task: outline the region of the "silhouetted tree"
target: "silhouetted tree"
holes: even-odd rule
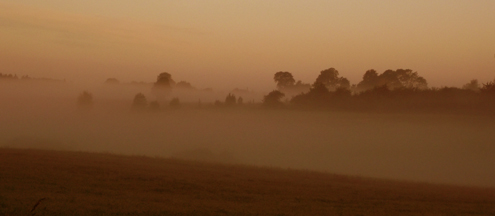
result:
[[[371,69],[371,70],[366,71],[364,75],[363,76],[363,80],[357,84],[357,90],[360,91],[365,91],[373,88],[377,86],[378,86],[379,79],[379,75],[378,74],[375,70]]]
[[[162,73],[160,73],[157,77],[157,81],[153,84],[152,91],[155,96],[160,100],[165,100],[172,90],[173,85],[175,85],[175,83],[172,78],[172,77],[169,73],[165,72]]]
[[[235,95],[229,93],[226,97],[225,101],[225,105],[228,106],[232,106],[236,104],[237,100]]]
[[[311,84],[302,83],[300,80],[296,82],[293,76],[290,72],[285,72],[281,71],[274,74],[274,80],[277,84],[277,89],[286,95],[287,97],[295,95],[306,92],[311,88]]]
[[[80,108],[84,108],[87,109],[92,107],[93,103],[93,98],[92,94],[86,91],[84,91],[78,96],[77,101],[77,103]]]
[[[364,91],[372,89],[378,87],[386,85],[391,90],[402,88],[406,88],[427,89],[427,81],[423,77],[419,76],[417,72],[414,72],[410,69],[398,69],[396,70],[387,70],[380,74],[379,76],[375,70],[369,70],[364,74],[363,79],[357,86],[358,91]]]
[[[309,92],[300,94],[292,98],[291,103],[298,105],[319,105],[319,106],[323,105],[328,104],[332,95],[331,93],[326,86],[322,83],[317,82],[310,90]]]
[[[133,100],[132,106],[133,110],[137,110],[139,111],[144,110],[147,106],[147,100],[144,94],[140,93],[136,94]]]
[[[280,90],[294,86],[295,80],[290,72],[285,72],[281,71],[274,74],[274,80],[277,84],[277,88]]]
[[[264,96],[263,103],[263,105],[270,107],[278,107],[283,106],[283,102],[281,100],[285,95],[285,94],[277,90],[275,90]]]
[[[474,79],[469,82],[470,83],[465,84],[462,88],[466,90],[470,90],[476,92],[478,92],[480,89],[480,84],[479,84],[477,79]]]
[[[495,81],[491,81],[493,82],[484,83],[482,87],[480,88],[480,92],[484,94],[495,95]]]
[[[238,97],[237,102],[238,105],[243,105],[243,98],[242,97]]]
[[[343,77],[339,77],[339,72],[334,68],[330,68],[320,72],[320,74],[317,78],[313,85],[313,86],[317,86],[318,84],[322,84],[328,89],[333,91],[334,90],[341,87],[344,88],[350,88],[350,84],[349,80]]]
[[[423,77],[419,76],[417,72],[414,72],[410,69],[397,69],[396,71],[398,80],[404,88],[409,88],[426,89],[427,87],[427,82]]]

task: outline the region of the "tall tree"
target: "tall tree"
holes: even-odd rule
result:
[[[357,84],[357,87],[358,91],[365,91],[373,88],[377,86],[379,80],[379,76],[377,72],[375,70],[371,69],[371,70],[366,71],[364,75],[363,76],[363,80]]]
[[[285,72],[281,71],[274,74],[274,80],[277,84],[277,88],[280,90],[282,90],[282,89],[294,86],[295,82],[295,80],[293,76],[290,72]]]
[[[416,89],[427,89],[427,81],[423,77],[419,76],[417,72],[414,72],[410,69],[398,69],[396,70],[385,70],[382,74],[378,75],[375,70],[369,70],[364,74],[363,79],[357,86],[359,91],[364,91],[372,89],[378,87],[383,86],[387,86],[391,90],[399,88]]]
[[[338,88],[350,88],[350,84],[349,80],[343,77],[339,77],[339,72],[334,68],[330,68],[320,72],[320,74],[317,78],[313,85],[313,86],[317,86],[318,84],[322,84],[328,89],[332,91]]]
[[[172,90],[172,88],[175,83],[172,78],[172,77],[169,73],[165,72],[161,73],[157,76],[157,79],[152,88],[152,93],[156,96],[158,100],[165,100]]]
[[[281,100],[285,95],[285,94],[279,91],[275,90],[264,96],[263,101],[263,105],[270,107],[276,107],[283,106],[283,102]]]

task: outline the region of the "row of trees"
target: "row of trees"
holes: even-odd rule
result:
[[[495,81],[481,84],[476,80],[472,80],[461,88],[450,87],[436,88],[429,88],[427,81],[416,72],[409,69],[386,70],[381,74],[372,69],[365,72],[361,81],[355,85],[351,85],[348,79],[341,76],[336,68],[330,68],[320,72],[312,84],[296,81],[290,72],[282,71],[273,74],[277,89],[264,96],[262,104],[267,107],[293,107],[363,111],[392,111],[407,110],[416,111],[420,110],[431,111],[464,111],[493,112],[495,108]],[[134,98],[132,105],[133,110],[159,110],[161,102],[175,108],[180,107],[180,98],[174,98],[167,100],[173,88],[193,88],[188,82],[182,82],[176,83],[172,78],[171,74],[165,72],[158,75],[156,81],[152,84],[151,93],[156,97],[156,101],[148,102],[144,94],[139,93]],[[233,107],[244,103],[243,98],[230,93],[226,97],[224,101],[215,101],[214,106]],[[86,99],[91,95],[85,91],[80,97],[80,104],[89,104]]]
[[[274,78],[277,89],[264,96],[263,105],[270,107],[280,107],[289,105],[295,107],[305,107],[346,110],[377,111],[393,111],[406,110],[417,111],[421,110],[428,111],[452,111],[495,112],[495,80],[481,85],[477,80],[473,80],[460,88],[451,87],[435,88],[428,88],[427,81],[416,72],[408,69],[387,70],[380,74],[373,70],[367,70],[362,79],[357,85],[351,85],[347,79],[340,76],[338,71],[332,67],[322,71],[307,91],[302,91],[295,95],[292,95],[296,86],[293,76],[288,72],[276,72]],[[285,96],[286,100],[282,101]]]
[[[65,80],[59,80],[47,78],[33,78],[27,75],[26,75],[19,77],[15,74],[4,74],[0,73],[0,80],[19,81],[29,81],[27,80],[35,81],[39,81],[58,82],[65,82]]]
[[[365,91],[376,87],[385,86],[391,89],[404,88],[410,88],[425,89],[428,87],[427,82],[423,77],[419,76],[417,72],[407,69],[387,70],[381,74],[379,74],[374,70],[370,70],[366,71],[363,77],[363,80],[356,85],[352,86],[347,78],[340,76],[339,71],[334,68],[330,68],[320,72],[320,73],[312,85],[303,83],[299,81],[296,82],[293,76],[290,72],[283,72],[283,71],[275,73],[274,78],[278,90],[285,93],[291,93],[295,90],[298,90],[302,92],[308,91],[312,86],[323,85],[330,91],[334,91],[340,88],[347,89],[357,92]]]

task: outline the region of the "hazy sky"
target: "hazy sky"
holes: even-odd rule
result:
[[[333,67],[355,84],[360,81],[365,71],[372,68],[382,73],[386,69],[409,68],[415,70],[429,81],[430,86],[459,86],[475,78],[483,82],[495,79],[495,0],[408,0],[350,1],[314,0],[310,1],[290,0],[251,0],[247,1],[219,0],[200,1],[180,0],[87,0],[83,1],[65,0],[0,0],[0,73],[8,73],[82,81],[102,82],[109,77],[115,77],[123,81],[153,81],[160,72],[168,71],[176,81],[185,80],[199,87],[214,87],[227,89],[236,87],[263,90],[274,88],[273,74],[278,71],[289,71],[304,82],[313,82],[321,70]]]

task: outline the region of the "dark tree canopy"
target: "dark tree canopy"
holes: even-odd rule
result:
[[[378,86],[379,79],[379,75],[378,74],[375,70],[371,69],[371,70],[366,71],[364,75],[363,74],[363,79],[357,86],[358,90],[366,90],[371,89],[377,86]]]
[[[423,77],[419,76],[417,72],[414,72],[410,69],[398,69],[396,70],[386,70],[380,75],[374,70],[369,70],[364,74],[363,79],[357,86],[359,91],[364,91],[372,89],[376,87],[382,86],[386,86],[391,89],[405,88],[410,89],[427,89],[427,81]]]
[[[172,78],[172,77],[169,73],[165,72],[162,73],[161,73],[157,76],[157,80],[154,84],[152,88],[153,93],[157,98],[159,100],[165,101],[166,97],[169,95],[172,90],[173,85],[175,85],[175,83]]]
[[[280,90],[286,88],[288,88],[294,86],[295,82],[295,80],[293,76],[290,72],[285,72],[281,71],[274,74],[274,80],[277,84],[277,88]]]
[[[480,90],[480,85],[477,79],[474,79],[469,82],[470,83],[465,84],[462,88],[466,90],[476,91],[474,92],[476,92]]]
[[[160,73],[157,77],[157,81],[155,82],[155,86],[166,87],[172,87],[175,83],[172,78],[171,74],[170,74],[166,72],[162,72],[164,73]]]
[[[263,103],[265,106],[274,107],[282,106],[283,104],[284,103],[280,100],[285,96],[285,94],[277,90],[275,90],[264,96]]]
[[[339,77],[339,72],[334,68],[330,68],[320,72],[320,74],[317,78],[313,85],[313,86],[317,86],[318,84],[322,84],[328,89],[333,91],[334,90],[338,88],[350,88],[350,83],[348,79],[343,77]]]
[[[401,87],[407,88],[411,88],[426,89],[427,87],[427,82],[423,77],[419,76],[417,72],[414,72],[410,69],[397,69],[396,71],[397,77],[402,86]]]
[[[277,84],[277,90],[278,90],[282,92],[288,97],[292,96],[309,91],[312,85],[301,82],[300,80],[296,82],[293,76],[290,72],[285,72],[281,71],[274,74],[274,80]]]
[[[232,106],[236,104],[237,100],[236,96],[234,94],[230,94],[230,92],[226,97],[225,101],[225,105],[228,106]]]
[[[311,88],[309,92],[300,94],[292,98],[291,102],[294,104],[301,105],[320,105],[328,103],[330,99],[331,95],[331,93],[326,86],[322,83],[315,83],[315,85]]]
[[[490,95],[495,96],[495,79],[494,81],[486,83],[484,83],[482,87],[480,89],[481,93],[488,95]]]

